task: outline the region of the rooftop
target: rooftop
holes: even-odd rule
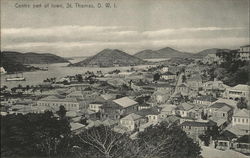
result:
[[[137,114],[143,116],[152,115],[156,115],[160,114],[160,108],[156,107],[154,107],[147,109],[143,109],[137,112]]]
[[[239,84],[231,88],[229,89],[231,90],[244,91],[250,91],[250,86],[242,84]]]
[[[123,97],[115,100],[112,101],[119,105],[125,108],[131,106],[138,104],[137,103],[137,102],[127,97]]]
[[[142,116],[134,113],[133,113],[131,114],[130,114],[126,116],[123,118],[122,117],[122,121],[123,119],[128,120],[137,120],[141,118],[142,118]]]
[[[186,103],[183,103],[179,105],[178,108],[179,110],[183,110],[187,111],[194,108],[194,106],[190,104]]]
[[[216,123],[212,121],[204,122],[190,121],[186,121],[182,123],[181,126],[191,126],[200,127],[215,126],[216,124]]]
[[[240,109],[242,110],[238,110],[233,116],[234,117],[241,117],[250,118],[250,110],[244,109]]]
[[[217,99],[210,95],[206,95],[202,96],[197,97],[196,101],[197,100],[206,101],[213,102],[217,100]]]
[[[225,103],[217,102],[214,103],[208,107],[210,108],[214,108],[219,109],[225,106],[227,106],[231,108],[231,109],[233,108],[229,105]]]

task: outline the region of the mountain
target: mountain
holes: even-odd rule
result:
[[[68,61],[61,57],[51,54],[47,54],[29,53],[24,53],[8,51],[4,51],[2,52],[1,53],[1,59],[0,66],[5,68],[4,69],[9,73],[19,72],[26,71],[32,71],[39,70],[41,69],[33,66],[25,65],[28,64],[34,64],[55,63],[68,62]]]
[[[206,49],[201,51],[197,53],[192,56],[194,58],[202,58],[208,55],[209,54],[214,54],[218,52],[219,51],[226,51],[227,52],[231,50],[229,49],[222,49],[216,48],[212,48],[210,49]]]
[[[149,59],[166,58],[180,57],[184,58],[189,57],[193,54],[185,52],[183,52],[179,51],[169,47],[164,48],[159,50],[144,50],[139,52],[133,55],[135,56],[142,59]]]
[[[92,66],[109,67],[118,65],[119,66],[123,66],[138,65],[147,63],[148,62],[144,61],[141,59],[128,54],[120,50],[116,49],[105,49],[103,50],[97,54],[88,58],[84,60],[74,64],[70,64],[69,66]]]
[[[69,62],[69,61],[63,58],[56,55],[47,53],[42,53],[44,54],[30,52],[28,53],[24,53],[8,51],[5,51],[1,52],[2,61],[11,60],[18,63],[25,64],[43,64],[60,63]]]

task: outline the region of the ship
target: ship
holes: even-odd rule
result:
[[[6,78],[6,81],[25,81],[27,80],[23,77],[23,73],[21,77],[17,75],[14,77],[10,77]]]

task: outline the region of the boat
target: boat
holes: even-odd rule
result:
[[[27,80],[23,77],[23,73],[22,76],[22,77],[17,76],[17,75],[14,77],[12,77],[6,78],[6,81],[25,81]]]

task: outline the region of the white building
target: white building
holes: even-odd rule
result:
[[[7,73],[3,67],[0,68],[0,73],[2,74],[6,74]]]
[[[244,125],[249,126],[250,124],[250,110],[244,109],[236,111],[234,115],[233,114],[232,124],[233,126],[238,125]]]
[[[79,104],[75,98],[64,98],[62,99],[55,96],[47,96],[49,97],[43,98],[37,101],[37,105],[40,106],[42,106],[50,108],[54,110],[54,111],[58,111],[60,107],[60,106],[64,106],[67,111],[78,111],[79,109]]]
[[[230,99],[233,100],[239,100],[241,97],[246,99],[249,100],[249,96],[250,86],[242,84],[238,84],[240,85],[236,85],[235,87],[230,87],[226,88],[226,91],[224,93],[224,98]]]
[[[250,45],[244,45],[246,46],[241,46],[239,52],[239,58],[242,60],[250,60]]]
[[[133,131],[138,128],[139,128],[139,126],[143,123],[145,123],[145,119],[141,116],[134,113],[132,113],[126,116],[121,119],[120,118],[120,122],[121,126],[125,127],[129,130],[127,131]]]

